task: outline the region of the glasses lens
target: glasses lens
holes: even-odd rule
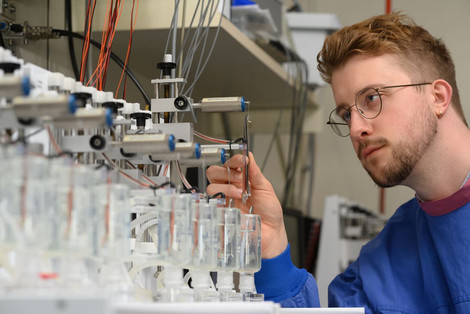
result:
[[[366,118],[372,119],[378,116],[382,108],[382,104],[381,97],[377,90],[371,88],[363,91],[357,95],[356,102],[357,108],[360,114]]]
[[[339,112],[335,108],[330,114],[329,119],[329,123],[335,133],[340,136],[345,137],[349,135],[349,127],[345,120],[344,119],[344,113]]]

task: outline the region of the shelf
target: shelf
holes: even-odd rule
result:
[[[206,49],[206,54],[209,49],[215,35],[220,18],[222,18],[219,34],[210,59],[194,90],[192,97],[197,101],[205,97],[243,96],[251,102],[250,109],[278,109],[283,106],[290,107],[294,96],[293,82],[289,77],[284,67],[268,54],[224,17],[218,14],[211,24]],[[162,8],[158,6],[163,2],[147,1],[140,1],[139,13],[136,28],[133,37],[131,60],[130,67],[139,79],[150,97],[155,97],[154,88],[150,82],[153,79],[159,77],[160,73],[156,66],[163,58],[164,48],[168,35],[168,30],[173,12],[173,8],[167,4]],[[125,7],[117,29],[112,50],[124,59],[127,49],[129,33],[128,29],[130,12],[130,7]],[[103,17],[106,9],[103,5],[96,10],[94,24],[97,30],[94,34],[94,39],[99,40],[101,36],[98,30],[98,25],[104,25],[99,19]],[[108,75],[108,86],[116,86],[120,76],[118,66],[112,66]],[[128,99],[141,102],[142,98],[137,91],[130,87],[132,84],[128,82]],[[309,90],[307,98],[308,106],[312,109],[316,108],[313,90]],[[186,15],[186,24],[188,26],[192,13],[188,7]],[[194,56],[193,69],[197,68],[198,56]],[[180,41],[179,32],[176,40]]]

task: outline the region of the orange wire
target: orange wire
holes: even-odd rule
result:
[[[113,29],[115,25],[116,7],[118,4],[118,0],[115,4],[113,0],[112,7],[114,3],[114,10],[111,6],[110,10],[107,31],[106,41],[105,43],[106,49],[103,50],[103,59],[101,71],[100,70],[99,83],[100,89],[103,89],[104,85],[104,81],[106,76],[108,64],[109,59],[108,61],[109,49],[110,49],[113,38]]]
[[[138,8],[139,4],[139,0],[137,0],[137,5],[135,1],[135,0],[133,2],[133,4],[131,14],[131,20],[130,31],[128,47],[125,62],[118,85],[116,91],[115,95],[119,95],[118,94],[123,77],[125,73],[125,70],[127,67],[130,55],[131,48],[132,44],[132,38],[137,18]],[[124,90],[123,99],[125,99],[125,89],[126,81],[124,84]],[[134,16],[134,6],[136,6],[135,19]]]
[[[92,28],[92,22],[94,15],[96,4],[96,0],[94,0],[93,6],[91,14],[91,17],[89,21],[87,36],[86,41],[86,49],[85,54],[86,52],[85,58],[86,56],[85,60],[89,60],[88,59],[90,44]],[[80,81],[84,82],[85,78],[86,68],[84,64],[84,68],[83,79]]]
[[[90,6],[90,1],[92,0],[89,0],[87,4],[85,27],[84,33],[85,37],[85,38],[82,49],[81,63],[80,72],[80,81],[82,81],[83,74],[84,70],[85,55],[87,40],[87,28],[86,28],[88,24],[87,22],[89,18]]]
[[[90,12],[90,4],[91,0],[89,0],[87,6],[87,16],[86,21],[87,27],[86,29],[87,31],[85,35],[84,47],[82,50],[81,68],[80,71],[80,82],[84,82],[86,70],[86,62],[88,58],[90,43],[91,31],[91,27],[94,14],[96,5],[96,0],[94,0],[92,9],[91,10],[91,15]]]
[[[101,46],[100,53],[98,57],[97,65],[95,70],[89,79],[86,85],[90,85],[90,81],[91,83],[94,77],[95,79],[91,85],[96,87],[99,90],[103,90],[98,87],[98,78],[100,74],[100,70],[102,66],[102,61],[103,53],[105,45],[107,34],[106,30],[107,28],[109,16],[111,11],[112,4],[112,2],[110,6],[110,0],[107,1],[107,6],[106,6],[108,13],[109,14],[105,16],[102,33],[101,42]]]
[[[101,82],[103,88],[106,81],[107,72],[109,64],[109,62],[111,54],[111,49],[117,27],[116,27],[119,21],[123,11],[123,7],[124,1],[120,0],[116,2],[114,13],[113,11],[113,22],[111,25],[111,38],[109,41],[109,47],[106,51],[106,61],[104,71]]]
[[[91,78],[89,82],[90,82],[94,79],[93,83],[99,90],[103,90],[105,82],[107,71],[109,65],[109,61],[111,54],[111,48],[115,33],[117,24],[121,15],[123,10],[123,6],[124,2],[120,0],[115,2],[112,0],[110,4],[109,0],[108,1],[107,6],[108,10],[108,14],[104,23],[103,28],[102,40],[101,42],[102,46],[98,60],[97,67]]]

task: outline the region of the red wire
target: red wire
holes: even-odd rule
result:
[[[392,3],[392,1],[390,0],[386,0],[386,12],[384,13],[388,14],[391,13]]]

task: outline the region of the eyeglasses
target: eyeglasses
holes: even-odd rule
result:
[[[360,115],[367,119],[374,119],[379,115],[382,109],[382,100],[380,90],[394,88],[415,86],[430,85],[430,81],[424,83],[420,83],[400,85],[388,86],[373,88],[366,88],[360,91],[356,96],[354,105],[347,108],[341,107],[335,108],[330,114],[328,124],[332,127],[333,131],[338,135],[342,137],[346,137],[350,134],[351,116],[351,108],[355,106]]]

